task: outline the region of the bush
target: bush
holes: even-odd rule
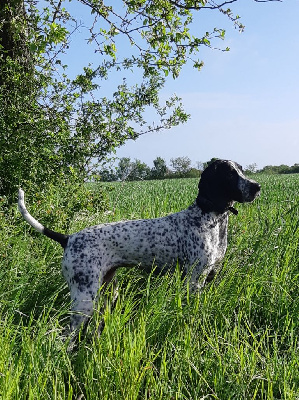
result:
[[[53,230],[64,232],[68,232],[72,221],[73,221],[76,214],[82,211],[89,212],[103,212],[108,207],[108,201],[106,193],[100,185],[96,184],[84,184],[80,185],[68,184],[64,184],[60,186],[50,185],[43,191],[35,193],[31,190],[25,193],[26,197],[25,202],[31,214],[45,226]]]

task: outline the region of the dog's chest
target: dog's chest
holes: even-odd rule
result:
[[[221,216],[213,218],[208,217],[202,218],[201,223],[191,225],[188,234],[183,240],[183,251],[186,256],[186,262],[190,265],[197,261],[200,261],[202,265],[210,265],[215,263],[224,256],[227,246],[227,224],[228,226],[227,216]]]

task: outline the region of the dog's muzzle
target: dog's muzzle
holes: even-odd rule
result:
[[[247,191],[247,195],[245,199],[246,202],[250,202],[254,200],[254,199],[260,195],[260,192],[261,188],[260,184],[254,181],[250,181]]]
[[[249,179],[245,179],[241,178],[238,185],[239,194],[239,198],[235,200],[241,203],[250,202],[251,202],[258,196],[259,196],[261,188],[260,184],[254,181]]]

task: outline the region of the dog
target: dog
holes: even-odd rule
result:
[[[217,266],[226,253],[227,243],[228,216],[230,212],[237,215],[237,210],[233,207],[234,203],[252,202],[260,193],[261,186],[256,182],[244,176],[241,166],[235,162],[227,160],[215,160],[202,173],[198,186],[198,194],[194,203],[187,209],[161,218],[115,222],[89,227],[71,235],[62,234],[48,229],[30,215],[25,206],[23,189],[19,189],[18,207],[25,220],[39,232],[60,243],[64,250],[62,265],[62,270],[69,287],[72,304],[72,309],[70,329],[74,332],[93,314],[94,304],[101,288],[112,280],[117,268],[124,267],[138,266],[146,271],[151,271],[154,264],[156,272],[166,271],[179,264],[183,274],[190,274],[190,289],[195,290],[200,288],[199,279],[201,274],[204,274],[205,282],[212,280],[215,274]]]

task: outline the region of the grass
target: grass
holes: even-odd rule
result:
[[[96,311],[85,335],[81,335],[77,350],[67,352],[68,343],[63,334],[69,315],[69,294],[60,271],[61,249],[47,238],[32,234],[31,229],[19,217],[16,208],[0,215],[1,233],[0,268],[0,399],[80,399],[157,399],[299,399],[298,317],[299,313],[299,268],[298,264],[299,212],[298,194],[299,174],[282,176],[257,176],[262,188],[262,196],[252,205],[238,205],[239,216],[230,215],[229,244],[222,270],[211,285],[200,294],[190,295],[178,273],[161,277],[141,276],[137,269],[120,273],[120,294],[113,313],[109,301],[102,316]],[[73,232],[87,225],[123,219],[155,217],[178,211],[188,206],[195,199],[197,181],[192,179],[166,181],[116,183],[104,185],[110,197],[109,213],[101,214],[84,213],[78,214],[71,228]],[[92,334],[104,317],[105,327],[99,338]]]

